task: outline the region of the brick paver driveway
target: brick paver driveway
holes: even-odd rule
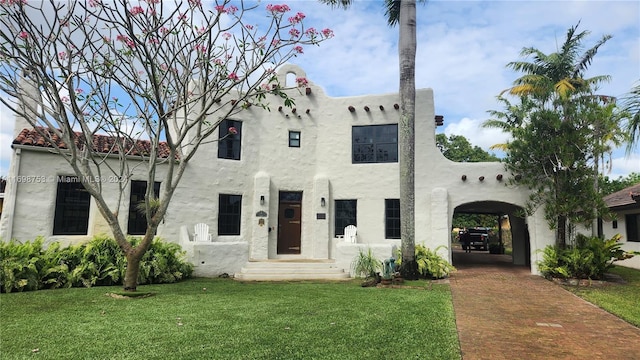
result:
[[[528,267],[510,265],[511,257],[503,255],[491,255],[486,252],[465,253],[460,250],[454,250],[453,261],[458,270],[451,277],[451,287],[461,348],[464,360],[483,359],[640,359],[640,329],[575,296],[561,287],[538,276],[531,275]]]

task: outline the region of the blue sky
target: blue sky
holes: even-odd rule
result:
[[[458,1],[430,0],[427,4],[418,6],[416,87],[434,89],[436,113],[444,115],[445,125],[437,130],[448,135],[455,134],[466,136],[473,144],[485,149],[494,144],[506,141],[506,135],[494,129],[483,129],[479,127],[488,117],[487,110],[502,110],[495,97],[520,75],[504,67],[509,61],[521,60],[519,54],[522,47],[535,47],[546,53],[554,52],[564,39],[568,28],[580,22],[579,30],[587,30],[591,32],[583,44],[588,48],[606,34],[614,35],[600,50],[586,76],[611,75],[612,81],[601,86],[600,93],[615,96],[624,96],[640,79],[640,1]],[[336,97],[398,92],[398,62],[397,47],[398,29],[387,27],[380,1],[357,1],[349,11],[334,10],[315,1],[286,1],[294,11],[303,11],[307,16],[305,24],[319,28],[329,27],[334,30],[336,37],[316,47],[305,47],[305,54],[291,61],[304,68],[310,80],[323,87],[328,95]],[[5,108],[0,108],[0,175],[7,175],[14,118]],[[614,151],[612,177],[625,176],[631,172],[640,172],[640,147],[629,156],[625,156],[624,150]],[[262,1],[262,6],[272,2]]]

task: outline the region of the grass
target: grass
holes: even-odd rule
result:
[[[623,319],[628,322],[636,326],[640,326],[640,307],[638,306],[640,297],[640,270],[628,268],[620,266],[616,266],[608,272],[621,276],[627,283],[622,285],[618,284],[607,285],[600,287],[566,287],[580,297]]]
[[[118,299],[104,295],[120,291],[118,287],[79,288],[0,294],[0,351],[3,359],[163,359],[170,358],[205,359],[461,359],[449,286],[436,284],[430,290],[413,288],[399,289],[361,288],[358,281],[334,283],[303,282],[281,283],[242,283],[227,279],[194,279],[175,284],[139,286],[139,291],[154,292],[154,296],[137,299]]]

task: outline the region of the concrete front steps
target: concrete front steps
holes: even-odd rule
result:
[[[337,267],[333,260],[269,260],[265,261],[249,261],[239,272],[234,275],[235,279],[241,281],[279,281],[302,280],[346,280],[350,278],[349,273],[342,269]]]

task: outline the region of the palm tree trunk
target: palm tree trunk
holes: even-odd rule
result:
[[[405,279],[418,279],[417,264],[415,260],[415,170],[414,166],[415,160],[415,60],[417,44],[416,37],[416,0],[402,0],[400,6],[399,29],[399,63],[400,79],[399,88],[401,108],[401,113],[399,123],[399,157],[400,179],[400,206],[402,265],[400,270]]]

